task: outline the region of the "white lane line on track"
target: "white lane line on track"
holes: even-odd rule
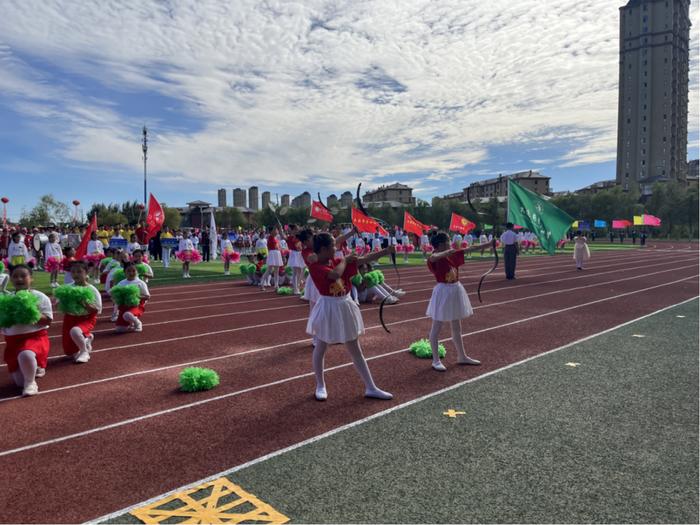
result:
[[[559,279],[512,285],[488,290],[491,293],[560,282],[570,282],[576,280],[625,271],[667,265],[668,261],[655,264],[648,264],[603,272],[589,273]],[[220,314],[211,314],[200,317],[147,323],[146,326],[154,326],[172,324],[224,317],[229,317],[234,315],[265,312],[302,307],[307,308],[308,304],[297,304],[285,306],[266,308],[243,312],[231,312]],[[235,331],[239,331],[262,328],[285,323],[293,323],[308,318],[304,317],[257,325],[252,325],[219,331],[182,336],[183,339],[195,337],[202,337]],[[395,310],[400,307],[429,302],[429,298],[415,301],[401,301],[391,308]],[[125,345],[127,346],[110,347],[103,349],[97,349],[92,353],[96,353],[117,348],[125,348],[135,345]],[[107,333],[114,333],[114,328],[93,331],[94,334]],[[533,275],[530,277],[539,277],[545,275],[554,275],[558,273],[568,273],[568,270],[564,272],[551,272]],[[362,312],[369,312],[379,310],[378,306],[362,308]],[[433,286],[412,291],[411,293],[433,290]],[[52,360],[64,357],[63,355],[51,355],[48,360]],[[48,339],[57,339],[63,336],[59,334],[53,334]],[[684,259],[672,261],[681,263],[690,261],[694,259]],[[159,341],[148,341],[140,344],[154,344]],[[178,339],[172,339],[158,340],[164,342],[171,342]],[[556,293],[565,293],[568,289],[559,291]],[[473,298],[475,292],[468,292]],[[0,363],[0,368],[7,366]],[[676,267],[671,270],[676,270],[681,267]],[[692,266],[682,267],[687,268]]]
[[[117,380],[189,366],[198,365],[226,359],[236,358],[248,355],[299,344],[308,343],[309,337],[295,341],[277,344],[234,353],[210,357],[173,365],[168,365],[152,369],[142,370],[105,378],[68,385],[40,391],[38,395],[45,395],[56,392],[70,390]],[[510,304],[574,290],[615,283],[677,270],[678,269],[666,270],[600,283],[559,291],[548,292],[474,307],[475,310]],[[386,326],[392,326],[426,320],[428,316],[423,316],[389,323]],[[0,399],[0,403],[23,397],[19,395]],[[382,325],[374,325],[366,327],[366,331],[381,328]],[[112,347],[101,351],[117,349],[126,347]],[[690,268],[694,266],[681,267],[681,269]],[[141,345],[128,345],[127,348]],[[57,358],[61,358],[64,356],[51,356]]]
[[[255,465],[305,446],[312,444],[339,433],[402,409],[464,386],[500,373],[550,354],[552,354],[609,333],[697,299],[697,296],[684,301],[665,307],[644,315],[547,351],[524,359],[460,382],[362,418],[287,447],[275,451],[239,465],[226,469],[202,479],[193,482],[147,500],[91,520],[86,523],[99,523],[116,518],[137,508],[146,506],[177,493],[183,492],[191,488],[240,471]]]
[[[21,452],[78,438],[161,416],[217,401],[301,379],[313,377],[314,372],[309,372],[267,383],[205,399],[131,418],[83,431],[7,450],[0,452],[0,457],[5,457]],[[673,281],[580,304],[525,318],[464,334],[462,338],[531,321],[604,302],[676,284],[696,278],[698,274],[696,275]],[[408,347],[398,350],[367,358],[367,362],[408,351]],[[352,361],[327,368],[326,373],[352,366]],[[451,341],[450,337],[439,340],[441,342]]]
[[[574,280],[623,271],[660,266],[674,262],[681,263],[691,260],[679,258],[671,261],[665,260],[656,264],[645,264],[641,266],[629,267],[629,261],[623,261],[618,264],[606,264],[592,267],[591,270],[621,266],[626,266],[625,268],[604,272],[586,273],[581,275],[575,274],[569,269],[556,272],[549,272],[531,275],[527,277],[550,276],[564,273],[573,275],[568,278],[531,283],[517,284],[488,290],[489,293],[544,284]],[[276,306],[254,310],[220,313],[222,314],[209,314],[204,316],[153,322],[149,322],[146,326],[154,326],[187,322],[254,313],[267,312],[295,308],[307,308],[309,303],[297,303],[292,305]],[[190,308],[202,308],[202,306],[178,308],[163,310],[149,311],[150,314],[184,310]],[[249,304],[251,301],[239,301],[241,302],[221,303],[210,306],[218,308],[224,306],[240,304]],[[433,286],[410,290],[406,293],[414,293],[432,290]],[[114,328],[93,330],[93,334],[112,333]],[[426,280],[416,281],[412,284],[434,283],[433,279],[427,278]],[[398,302],[397,306],[415,304],[420,301],[405,302]],[[50,340],[61,338],[61,334],[54,334],[49,336]],[[257,302],[269,301],[279,299],[274,297],[273,299],[263,299]],[[364,308],[369,311],[377,308]],[[4,343],[0,342],[0,347]],[[553,269],[558,267],[550,267]]]

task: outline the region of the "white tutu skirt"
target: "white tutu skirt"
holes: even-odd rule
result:
[[[306,266],[302,256],[301,252],[292,250],[289,255],[288,266],[294,268],[303,268]]]
[[[340,297],[320,296],[310,315],[307,325],[307,333],[329,344],[339,344],[354,340],[364,333],[364,325],[360,309],[353,301],[350,294]]]
[[[272,266],[279,267],[284,266],[282,256],[280,250],[269,250],[266,261],[267,267]]]
[[[465,318],[473,315],[473,310],[467,294],[461,283],[438,283],[434,288],[427,308],[426,315],[437,321],[451,321]]]
[[[311,277],[307,276],[304,289],[303,299],[312,302],[317,302],[321,296],[320,295]]]

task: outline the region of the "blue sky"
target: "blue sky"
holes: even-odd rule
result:
[[[189,1],[88,3],[51,0],[4,1],[0,30],[0,192],[11,199],[9,214],[13,218],[47,192],[66,202],[117,202],[143,198],[140,126],[150,127],[149,188],[161,201],[177,206],[195,198],[215,202],[218,187],[232,188],[254,185],[277,194],[321,191],[322,196],[353,189],[362,180],[364,188],[397,181],[412,185],[421,199],[453,192],[478,179],[533,168],[551,177],[553,190],[571,190],[614,176],[617,120],[618,10],[623,1],[460,0],[346,1]],[[698,56],[696,39],[692,40],[689,157],[698,157]],[[695,3],[690,12],[695,29],[700,21]]]

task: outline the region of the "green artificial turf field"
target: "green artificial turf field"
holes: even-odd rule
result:
[[[233,482],[297,523],[512,523],[549,522],[570,523],[605,522],[698,523],[698,299],[693,300],[630,324],[448,390],[226,475]],[[132,514],[125,514],[109,521],[139,523]],[[465,412],[453,418],[443,414],[450,409]]]

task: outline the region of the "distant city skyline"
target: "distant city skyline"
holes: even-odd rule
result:
[[[476,180],[533,169],[551,178],[551,191],[573,190],[616,176],[620,8],[628,1],[593,0],[580,3],[494,0],[490,2],[445,0],[394,4],[377,1],[343,5],[322,1],[272,7],[249,0],[222,4],[215,17],[202,3],[184,1],[169,7],[124,0],[117,5],[92,5],[56,0],[5,1],[0,31],[0,193],[10,198],[8,213],[15,220],[48,192],[63,202],[119,202],[142,199],[141,127],[149,128],[149,190],[172,207],[197,199],[217,203],[217,190],[251,187],[294,198],[305,191],[339,196],[362,182],[365,190],[397,182],[414,187],[413,196],[423,199],[459,191]],[[688,159],[697,158],[699,145],[698,48],[699,7],[690,3],[691,24]],[[217,23],[222,18],[229,20],[229,33]]]

